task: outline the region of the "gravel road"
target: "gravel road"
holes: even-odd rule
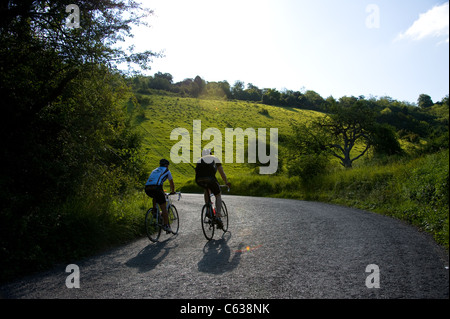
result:
[[[182,299],[219,298],[223,299],[352,298],[449,298],[448,253],[433,242],[431,237],[400,221],[384,216],[360,210],[321,203],[281,199],[247,197],[223,195],[229,209],[230,220],[229,231],[225,234],[217,232],[213,240],[208,243],[203,235],[200,222],[200,213],[203,195],[185,194],[179,202],[175,202],[181,218],[179,235],[175,236],[162,234],[159,243],[155,244],[144,238],[86,259],[73,261],[79,268],[79,278],[80,288],[66,288],[66,279],[70,273],[66,272],[66,265],[60,265],[48,272],[24,278],[16,282],[0,287],[0,298],[159,298]]]

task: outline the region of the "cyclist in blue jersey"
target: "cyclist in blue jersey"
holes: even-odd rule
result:
[[[156,203],[160,206],[162,212],[163,222],[164,223],[163,228],[167,233],[171,233],[172,231],[169,224],[167,208],[166,207],[166,202],[165,193],[163,189],[163,185],[166,180],[169,180],[171,192],[171,194],[175,194],[175,188],[172,175],[168,168],[169,164],[169,161],[165,159],[160,159],[160,166],[152,171],[145,185],[145,191],[147,195],[153,199],[153,209],[156,210]]]

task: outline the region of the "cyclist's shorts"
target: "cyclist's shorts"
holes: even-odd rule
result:
[[[196,179],[196,183],[201,187],[206,189],[206,188],[210,189],[215,196],[221,193],[219,183],[215,177],[199,177]]]
[[[162,186],[154,185],[146,185],[145,187],[145,191],[148,196],[153,198],[155,200],[157,204],[161,205],[165,203],[166,203],[165,194],[163,189]]]

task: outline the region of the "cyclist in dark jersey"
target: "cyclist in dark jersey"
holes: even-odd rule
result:
[[[162,212],[163,222],[164,223],[163,228],[167,233],[171,233],[172,231],[169,224],[168,215],[166,204],[165,191],[164,193],[163,186],[164,182],[168,179],[170,184],[171,194],[175,194],[175,188],[171,172],[169,170],[169,161],[165,159],[161,159],[160,162],[160,167],[159,167],[152,171],[145,185],[145,191],[148,196],[153,198],[153,209],[156,210],[156,202],[160,207]]]
[[[196,183],[201,187],[205,189],[204,194],[205,203],[209,202],[209,196],[208,188],[215,195],[216,199],[216,211],[218,219],[218,228],[222,228],[223,224],[221,220],[222,215],[221,214],[222,203],[220,186],[218,181],[215,175],[218,170],[223,180],[228,187],[231,186],[224,171],[221,163],[219,159],[211,154],[211,149],[204,149],[202,152],[202,157],[198,161],[196,167]]]

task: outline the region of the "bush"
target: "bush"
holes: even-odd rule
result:
[[[300,177],[303,183],[306,184],[315,179],[315,177],[325,173],[329,162],[328,158],[324,155],[320,154],[308,154],[304,155],[301,155],[287,164],[287,168],[289,176],[296,176]]]

